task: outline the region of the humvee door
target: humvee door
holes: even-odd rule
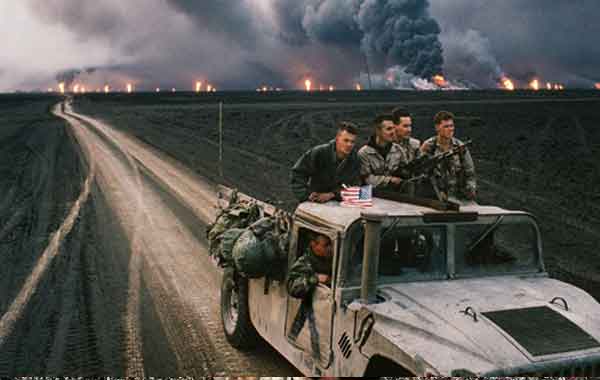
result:
[[[313,294],[311,302],[314,318],[314,322],[310,321],[313,317],[302,312],[302,300],[289,296],[287,301],[285,333],[288,340],[293,346],[306,352],[308,357],[312,357],[317,363],[320,368],[327,368],[330,364],[332,353],[332,333],[334,296],[333,289],[335,278],[334,273],[336,253],[338,249],[337,232],[317,227],[301,222],[294,222],[293,238],[288,263],[288,269],[302,256],[309,244],[309,234],[314,233],[326,235],[331,239],[333,261],[330,276],[331,281],[329,285],[319,284]],[[292,334],[292,327],[296,319],[296,324],[302,324],[297,337]],[[318,346],[318,353],[313,347]]]

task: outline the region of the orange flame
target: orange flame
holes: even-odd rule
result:
[[[439,87],[447,87],[448,85],[448,83],[442,75],[436,75],[432,77],[434,83]]]
[[[65,92],[65,84],[64,82],[60,82],[58,86],[59,86],[59,90],[61,94],[64,94]]]
[[[305,82],[305,87],[307,92],[310,92],[311,91],[312,83],[310,79],[306,79]]]
[[[212,86],[211,84],[207,84],[206,92],[207,90],[207,92],[211,92],[212,90]]]
[[[132,93],[133,89],[133,87],[131,83],[127,83],[126,88],[127,93]]]
[[[104,88],[104,93],[109,93],[110,91],[110,87],[109,85],[105,85]]]
[[[538,91],[540,87],[540,84],[538,79],[535,79],[531,81],[529,85],[532,90]]]
[[[201,92],[202,84],[202,82],[200,81],[196,81],[195,86],[195,92],[197,93]]]
[[[361,85],[357,83],[355,86],[356,91],[361,91],[362,89]]]
[[[73,87],[73,92],[75,93],[79,93],[79,84],[75,84]]]
[[[506,90],[513,91],[515,90],[515,86],[513,82],[513,81],[506,77],[502,79],[502,84]]]
[[[599,90],[600,90],[600,82],[596,83],[595,84],[595,88]]]
[[[335,87],[332,85],[329,86],[329,91],[331,92],[335,90]]]
[[[547,90],[552,90],[552,84],[548,82],[547,84],[546,82],[546,86]]]

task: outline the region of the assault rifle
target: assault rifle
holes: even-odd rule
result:
[[[404,179],[405,183],[410,182],[420,182],[429,179],[433,189],[435,191],[437,198],[441,201],[447,201],[447,194],[439,189],[438,180],[435,174],[435,169],[441,164],[449,160],[456,155],[464,153],[468,145],[472,144],[472,140],[469,140],[445,152],[436,154],[432,156],[426,155],[422,155],[406,164],[399,167],[393,175]]]
[[[430,177],[434,169],[438,167],[438,165],[449,160],[455,155],[464,153],[466,147],[472,143],[472,140],[468,140],[462,144],[445,152],[436,154],[432,156],[422,155],[406,164],[399,167],[394,174],[404,179],[411,180],[418,178]]]

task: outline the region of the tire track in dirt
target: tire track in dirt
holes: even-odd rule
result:
[[[208,261],[206,242],[199,240],[189,227],[181,222],[177,214],[173,212],[169,203],[182,204],[199,222],[198,228],[214,219],[215,191],[210,187],[202,184],[193,173],[162,157],[133,139],[91,119],[76,115],[84,124],[79,123],[76,134],[82,145],[86,145],[97,156],[93,159],[98,168],[97,183],[108,203],[114,210],[132,244],[132,263],[137,251],[141,255],[142,281],[147,287],[166,336],[168,345],[175,355],[178,373],[197,376],[226,373],[238,370],[242,373],[259,373],[266,363],[255,363],[256,355],[248,355],[236,351],[226,343],[215,315],[218,308],[218,291],[215,287],[213,271],[208,265],[199,265],[203,261]],[[122,163],[106,140],[118,140],[117,148],[126,150],[123,154],[128,155],[160,181],[156,181],[150,177],[140,185],[131,179],[131,166]],[[142,213],[131,210],[132,204],[131,199],[143,199],[143,204],[135,205]],[[157,185],[172,201],[167,202],[158,194]],[[131,269],[140,264],[130,264]]]
[[[71,209],[68,215],[58,230],[53,234],[49,244],[42,254],[35,266],[32,272],[28,277],[19,293],[12,303],[7,311],[0,320],[0,349],[4,345],[7,335],[11,333],[16,323],[22,315],[23,311],[36,291],[42,277],[48,268],[50,264],[59,252],[60,246],[65,237],[71,230],[82,206],[86,202],[90,192],[91,183],[95,175],[95,168],[92,166],[89,174],[83,185],[83,190]]]

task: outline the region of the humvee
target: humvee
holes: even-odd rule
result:
[[[490,376],[600,376],[600,304],[585,292],[569,284],[550,278],[545,270],[539,229],[534,217],[528,213],[474,204],[461,206],[459,211],[443,212],[426,207],[374,198],[373,207],[366,209],[340,207],[338,202],[300,204],[291,219],[288,260],[279,281],[270,278],[246,279],[229,270],[224,272],[221,293],[221,316],[226,337],[232,345],[240,349],[252,347],[262,337],[306,376]],[[310,301],[314,314],[313,327],[307,321],[298,335],[292,338],[290,331],[302,301],[289,296],[286,290],[285,273],[303,252],[310,233],[324,234],[330,238],[333,246],[333,261],[330,287],[319,283]],[[230,189],[220,188],[220,198],[226,202]],[[259,201],[267,214],[274,212],[274,207]]]

